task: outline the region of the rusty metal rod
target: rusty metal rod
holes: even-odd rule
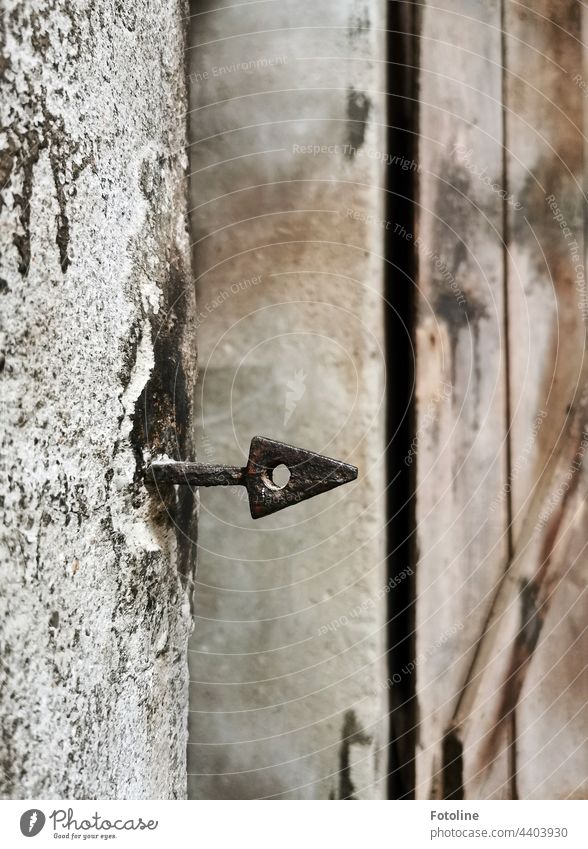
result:
[[[170,484],[202,486],[223,486],[244,485],[248,490],[251,515],[255,520],[310,498],[356,479],[358,474],[357,468],[346,463],[264,437],[255,436],[251,442],[247,467],[215,465],[207,465],[184,461],[156,460],[145,469],[147,479],[162,484]],[[274,481],[273,473],[278,465],[285,465],[290,473],[288,481],[282,486]]]
[[[215,465],[206,465],[192,462],[176,461],[155,461],[147,468],[147,476],[154,481],[159,483],[186,484],[200,487],[215,486],[222,486],[245,485],[246,467]]]

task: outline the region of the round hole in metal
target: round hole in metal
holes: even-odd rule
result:
[[[272,470],[271,477],[273,485],[282,490],[289,482],[291,475],[290,471],[285,464],[280,464]]]

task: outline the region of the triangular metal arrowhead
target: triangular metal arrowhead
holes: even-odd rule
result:
[[[245,484],[248,490],[251,514],[254,519],[258,519],[310,498],[356,479],[358,474],[358,469],[351,465],[307,450],[298,448],[266,438],[257,436],[252,439],[248,463],[245,474]],[[288,483],[282,488],[273,483],[272,477],[273,469],[282,464],[288,468],[290,475]]]

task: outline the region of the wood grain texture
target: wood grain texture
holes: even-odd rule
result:
[[[385,611],[388,594],[385,554],[383,291],[384,216],[382,188],[386,166],[384,92],[384,41],[382,0],[282,0],[261,6],[248,4],[222,9],[212,2],[199,2],[190,57],[194,252],[198,283],[201,416],[198,423],[199,459],[206,462],[241,462],[256,432],[344,460],[360,468],[358,481],[252,524],[242,490],[202,490],[196,627],[191,645],[192,705],[189,752],[190,794],[196,798],[382,798],[386,795],[388,712]]]
[[[471,663],[473,650],[497,580],[504,567],[507,550],[507,500],[502,497],[506,472],[506,416],[502,226],[502,128],[500,3],[447,2],[424,5],[421,42],[418,224],[417,415],[417,580],[416,671],[420,721],[417,757],[417,796],[438,798],[461,791],[460,762],[443,764],[454,759],[461,741],[444,738],[451,725],[460,689]]]
[[[503,188],[502,198],[508,338],[499,339],[503,356],[508,356],[509,471],[500,489],[487,491],[489,515],[506,506],[505,561],[496,567],[492,587],[478,583],[479,595],[492,599],[484,614],[480,605],[473,616],[477,636],[468,635],[466,646],[476,645],[453,711],[451,742],[445,752],[456,759],[450,788],[468,798],[561,798],[585,796],[586,633],[581,612],[587,577],[586,474],[585,470],[587,378],[585,348],[587,311],[584,272],[584,88],[581,9],[579,3],[545,1],[532,6],[508,1],[503,5],[503,55],[504,163],[496,184]],[[494,416],[495,427],[501,431],[501,418]]]
[[[582,42],[582,4],[575,0],[505,3],[506,47],[507,183],[524,208],[520,211],[510,210],[509,239],[509,312],[511,319],[511,439],[513,463],[519,461],[512,482],[513,528],[516,541],[531,497],[549,471],[551,454],[566,446],[541,508],[537,539],[530,541],[520,572],[517,605],[534,594],[542,605],[537,612],[543,627],[529,659],[516,713],[516,788],[521,798],[562,798],[586,794],[586,664],[588,644],[585,626],[585,587],[588,580],[585,465],[586,323],[588,316],[585,273],[585,88],[585,47]]]

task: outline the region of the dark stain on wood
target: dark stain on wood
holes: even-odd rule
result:
[[[356,800],[356,789],[353,783],[351,775],[350,752],[352,745],[369,746],[372,741],[372,737],[364,732],[358,721],[354,710],[347,710],[344,715],[342,734],[342,740],[339,755],[340,772],[339,773],[339,800]]]
[[[572,476],[559,504],[547,525],[540,551],[537,569],[533,578],[523,580],[520,585],[519,598],[520,623],[518,632],[513,644],[508,670],[502,685],[496,718],[483,750],[483,763],[488,766],[495,757],[501,733],[507,719],[513,716],[519,701],[528,667],[536,650],[557,581],[551,570],[554,551],[557,544],[569,501],[577,486],[580,476],[576,467],[570,466]],[[572,464],[582,449],[583,431],[578,440],[573,443],[574,452]]]
[[[455,730],[451,729],[444,735],[442,746],[442,785],[441,794],[443,799],[464,800],[463,774],[463,745]]]
[[[368,6],[366,4],[360,12],[351,14],[349,18],[348,31],[348,41],[351,44],[368,33],[371,25]]]
[[[371,102],[369,98],[365,93],[350,87],[347,94],[347,129],[345,151],[345,156],[349,159],[353,159],[357,151],[364,144],[367,122],[371,106]]]
[[[442,279],[437,283],[437,292],[434,303],[435,316],[441,319],[447,326],[451,351],[451,385],[456,386],[457,345],[462,331],[467,330],[473,337],[471,345],[473,351],[475,380],[473,385],[476,393],[482,382],[479,322],[488,316],[485,304],[470,294],[466,297],[456,283],[454,273],[451,278],[456,288],[452,289],[450,284]],[[477,411],[478,404],[474,407]]]
[[[522,579],[520,586],[519,594],[520,614],[521,621],[519,635],[520,641],[525,647],[530,656],[536,648],[543,623],[543,618],[539,604],[539,588],[536,583],[526,579]]]

